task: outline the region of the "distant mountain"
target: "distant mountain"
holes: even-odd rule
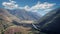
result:
[[[26,11],[24,10],[17,9],[15,10],[8,10],[11,14],[17,17],[22,20],[35,20],[33,21],[39,20],[39,19],[41,16],[42,15],[38,16],[39,15],[35,12]]]

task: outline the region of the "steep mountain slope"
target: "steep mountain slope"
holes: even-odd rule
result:
[[[40,28],[41,32],[44,32],[48,34],[56,34],[60,33],[60,26],[59,28],[60,24],[60,8],[56,8],[58,9],[53,10],[44,16],[39,20],[37,25],[39,25],[39,27],[37,26],[39,30]]]
[[[0,8],[0,32],[1,32],[5,31],[6,28],[13,25],[11,22],[12,22],[12,19],[9,18],[10,14],[4,9]],[[0,33],[0,34],[1,34],[2,33]]]
[[[43,32],[50,34],[60,34],[60,8],[58,8],[52,11],[55,11],[50,13],[52,14],[54,14],[50,16],[48,20],[47,18],[47,20],[43,26],[42,29]]]
[[[11,16],[7,10],[0,8],[0,19],[7,20],[5,21],[10,21],[11,23],[12,19],[10,19]]]
[[[46,23],[52,23],[50,21],[54,20],[56,17],[57,15],[58,17],[58,13],[60,16],[60,8],[56,8],[58,9],[52,10],[52,11],[48,13],[44,16],[38,21],[41,26],[45,24]]]

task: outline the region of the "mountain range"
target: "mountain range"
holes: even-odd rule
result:
[[[17,9],[15,10],[8,10],[9,13],[17,17],[22,20],[35,20],[33,21],[39,20],[39,19],[41,16],[42,15],[38,16],[39,15],[35,12],[26,11],[24,10]]]

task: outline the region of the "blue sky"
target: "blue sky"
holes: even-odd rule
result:
[[[0,0],[0,8],[13,9],[23,9],[27,11],[35,12],[39,14],[44,15],[50,11],[55,8],[60,7],[60,0]]]

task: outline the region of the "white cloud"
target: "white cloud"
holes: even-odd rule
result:
[[[17,2],[13,1],[10,0],[10,2],[3,2],[2,5],[7,9],[14,9],[19,7],[18,4],[14,4]]]
[[[30,7],[27,5],[24,7],[22,8],[26,10],[26,11],[30,11]]]
[[[34,10],[44,9],[48,9],[52,8],[55,4],[47,3],[48,2],[40,3],[38,2],[36,5],[31,7],[31,10],[35,11]]]
[[[50,9],[56,4],[46,2],[42,3],[38,2],[37,4],[31,7],[30,8],[27,4],[25,7],[22,8],[25,9],[27,11],[37,12],[39,10],[43,10],[43,8],[46,12],[47,10],[45,9]]]
[[[44,8],[45,12],[47,8],[48,9],[52,8],[55,4],[46,2],[42,3],[39,2],[35,5],[31,7],[30,7],[27,5],[23,7],[20,7],[18,4],[17,5],[15,1],[9,0],[11,2],[3,2],[2,5],[7,9],[23,9],[27,11],[37,12],[39,10],[43,10]]]

